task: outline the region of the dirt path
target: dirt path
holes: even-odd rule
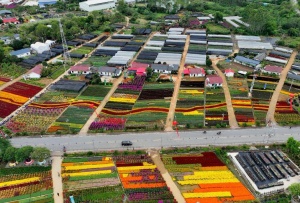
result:
[[[60,152],[52,152],[52,170],[53,188],[54,202],[57,203],[63,203],[63,186],[62,182],[61,173],[62,153]]]
[[[101,102],[100,104],[92,115],[88,120],[80,131],[79,134],[86,135],[89,129],[89,127],[93,121],[97,118],[97,115],[99,115],[106,104],[109,100],[109,99],[115,91],[120,83],[122,82],[124,78],[123,77],[123,73],[119,78],[114,81],[113,85],[108,93],[105,97]]]
[[[266,117],[266,122],[267,124],[270,120],[272,123],[272,125],[276,125],[276,120],[275,122],[274,114],[276,109],[276,105],[281,91],[283,86],[288,72],[291,68],[291,67],[294,62],[297,53],[298,52],[294,51],[291,56],[288,62],[282,72],[281,71],[280,79],[272,96],[271,99],[268,111]]]
[[[185,61],[189,45],[190,39],[190,35],[187,35],[186,41],[183,53],[182,54],[180,66],[178,72],[177,78],[174,85],[174,89],[173,94],[170,105],[168,115],[166,120],[165,131],[173,131],[173,123],[175,112],[177,102],[178,98],[178,95],[182,78],[182,73],[184,69]]]
[[[212,66],[214,69],[222,79],[223,81],[222,87],[223,87],[225,98],[227,106],[228,116],[230,128],[237,128],[239,127],[236,119],[234,111],[231,100],[231,97],[227,83],[226,78],[222,71],[217,67],[218,60],[214,60],[216,61],[212,61]]]
[[[150,154],[153,161],[162,175],[162,176],[173,195],[177,202],[180,203],[184,203],[186,202],[177,186],[176,185],[173,181],[172,178],[166,169],[163,163],[160,158],[160,154],[156,151],[151,151]]]

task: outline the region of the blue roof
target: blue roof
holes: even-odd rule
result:
[[[258,66],[256,65],[260,64],[260,62],[255,60],[251,59],[241,56],[236,56],[234,60],[236,60],[240,62],[254,66]]]
[[[30,52],[30,48],[25,48],[23,49],[22,49],[10,52],[10,55],[14,55],[15,56],[29,52]]]

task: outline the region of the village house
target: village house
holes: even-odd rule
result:
[[[184,69],[184,75],[189,75],[191,77],[204,77],[205,75],[206,74],[204,69],[202,68],[188,68]]]
[[[30,56],[31,54],[31,49],[29,48],[25,48],[23,49],[22,49],[10,52],[11,57],[12,56],[15,56],[19,58],[24,58],[22,57]]]
[[[113,76],[117,77],[121,75],[122,71],[123,70],[113,67],[109,67],[103,66],[105,67],[94,67],[93,69],[98,72],[100,76]]]
[[[41,78],[42,68],[43,70],[43,66],[44,65],[40,64],[38,65],[37,65],[29,71],[29,73],[25,75],[25,78],[28,79],[36,79]]]
[[[236,73],[231,69],[226,69],[225,72],[225,76],[228,77],[234,77],[234,73]]]
[[[69,71],[70,74],[85,74],[83,75],[89,74],[91,73],[90,66],[91,65],[81,64],[77,64],[79,65],[72,66]]]
[[[206,78],[206,82],[205,80],[206,87],[221,87],[223,82],[222,78],[220,76],[216,75],[207,75]]]
[[[178,71],[179,66],[177,65],[172,65],[156,64],[152,64],[151,67],[155,73],[158,73],[171,74],[172,71]]]
[[[259,61],[250,59],[242,56],[237,56],[234,58],[234,62],[250,67],[255,68],[261,63]]]

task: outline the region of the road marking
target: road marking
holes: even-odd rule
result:
[[[205,137],[203,138],[195,138],[198,139],[208,139]]]
[[[249,137],[245,135],[239,137],[244,137],[242,138],[247,137]]]
[[[180,141],[184,139],[180,138],[175,138],[172,140],[176,141]]]
[[[158,142],[156,141],[161,141],[161,139],[156,139],[151,141]]]
[[[85,144],[93,144],[93,142],[85,142]]]
[[[219,137],[220,139],[224,139],[228,137],[224,136],[223,137]]]

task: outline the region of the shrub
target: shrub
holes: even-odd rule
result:
[[[88,151],[87,154],[87,156],[92,156],[94,153],[92,151]]]

